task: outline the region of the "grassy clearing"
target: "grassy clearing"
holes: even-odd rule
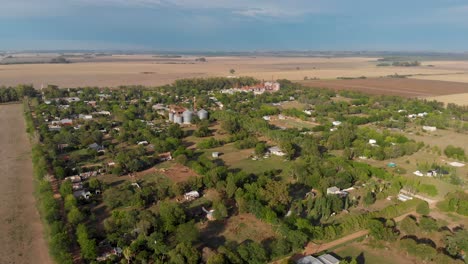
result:
[[[252,240],[257,242],[261,242],[269,238],[275,237],[275,233],[270,225],[256,218],[254,215],[246,213],[247,214],[242,214],[231,217],[223,222],[209,222],[199,225],[202,236],[202,241],[209,246],[219,246],[219,243],[226,240],[235,241],[239,243],[248,240]]]
[[[392,264],[397,263],[402,264],[419,263],[408,257],[401,252],[394,249],[382,248],[372,248],[359,242],[354,242],[343,247],[339,248],[333,251],[341,258],[350,257],[357,258],[358,263],[371,263],[388,264]]]
[[[299,129],[299,130],[304,128],[311,129],[316,126],[318,125],[318,124],[311,122],[299,120],[300,119],[286,118],[288,119],[280,120],[281,119],[272,120],[270,123],[276,126],[281,127],[291,128],[295,128]]]
[[[220,159],[231,169],[239,169],[246,172],[258,174],[266,171],[273,170],[284,170],[288,167],[288,162],[284,160],[284,158],[276,156],[272,156],[266,159],[254,160],[250,158],[254,151],[253,149],[248,149],[240,150],[235,148],[233,144],[227,144],[217,148],[205,150],[203,155],[206,155],[210,157],[212,152],[220,152],[221,154]]]

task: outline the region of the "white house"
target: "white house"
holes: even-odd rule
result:
[[[312,111],[310,110],[303,110],[304,113],[308,115],[312,115]]]
[[[136,143],[139,145],[144,145],[145,146],[149,144],[148,141],[140,141]]]
[[[433,132],[437,130],[438,129],[434,126],[424,126],[421,128],[425,131],[429,132]]]
[[[200,194],[196,191],[190,191],[192,192],[185,193],[184,196],[185,200],[190,201],[194,200],[200,197]]]
[[[341,190],[338,187],[334,186],[332,187],[327,188],[327,195],[330,194],[341,194]]]
[[[373,145],[377,143],[378,142],[374,139],[369,139],[369,144]]]
[[[218,158],[219,156],[219,152],[212,152],[212,157],[214,158]]]
[[[93,116],[91,115],[79,114],[79,118],[81,119],[88,120],[92,120],[93,118]]]
[[[275,147],[271,147],[267,150],[273,155],[280,156],[283,156],[287,154],[281,150],[278,146],[273,146]]]
[[[338,126],[342,124],[342,122],[340,121],[334,121],[331,123],[335,126]]]
[[[270,121],[271,117],[270,119],[270,116],[263,116],[263,119],[267,121]]]
[[[422,177],[423,175],[424,177],[424,174],[418,170],[412,173],[414,174],[414,175]]]

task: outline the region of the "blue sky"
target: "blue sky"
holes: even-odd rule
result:
[[[212,51],[285,50],[357,50],[468,51],[468,1],[463,0],[313,0],[110,0],[0,0],[0,50],[13,50],[36,49],[44,50],[63,49],[96,49]]]

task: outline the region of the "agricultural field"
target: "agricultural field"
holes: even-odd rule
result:
[[[464,83],[444,81],[421,80],[406,78],[370,78],[366,79],[338,80],[314,80],[302,81],[301,83],[310,87],[317,87],[328,88],[338,90],[350,90],[379,95],[394,95],[406,97],[412,97],[431,98],[435,96],[459,94],[467,93],[468,89],[468,83]]]
[[[44,231],[36,205],[34,194],[34,184],[33,171],[31,157],[31,148],[22,115],[23,111],[21,104],[14,104],[4,105],[0,104],[0,121],[2,125],[0,133],[0,217],[2,225],[0,227],[0,263],[52,263],[48,253],[48,249],[46,241],[43,235]]]
[[[378,58],[366,57],[332,57],[328,58],[310,57],[301,57],[237,56],[206,57],[207,62],[195,62],[196,56],[183,56],[175,58],[167,58],[163,56],[145,55],[110,55],[91,58],[83,58],[78,55],[68,58],[70,64],[35,64],[13,65],[0,65],[0,85],[32,84],[38,88],[42,85],[54,84],[59,86],[76,87],[117,87],[125,85],[134,85],[157,86],[171,83],[176,79],[196,77],[215,77],[231,75],[229,69],[234,69],[236,75],[245,76],[252,76],[260,80],[287,79],[298,81],[305,78],[334,79],[341,77],[383,77],[394,74],[405,75],[415,75],[422,78],[449,78],[445,76],[456,76],[449,81],[460,81],[458,72],[467,72],[466,63],[462,61],[430,62],[436,67],[428,67],[425,61],[421,67],[376,67]],[[402,94],[407,96],[415,95],[407,92]],[[371,88],[365,91],[373,92]]]
[[[446,104],[452,103],[460,105],[464,105],[464,106],[468,105],[468,93],[461,93],[459,94],[454,94],[435,96],[428,97],[425,99],[430,100],[434,100],[445,103]]]

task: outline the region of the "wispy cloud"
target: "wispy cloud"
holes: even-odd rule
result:
[[[325,0],[292,0],[287,1],[281,0],[200,0],[40,0],[0,0],[0,16],[7,16],[11,17],[20,16],[34,16],[57,15],[62,12],[71,11],[77,7],[90,7],[94,6],[107,7],[126,7],[163,9],[167,8],[171,9],[190,10],[203,10],[208,11],[217,9],[222,10],[226,10],[235,15],[250,17],[296,17],[311,13],[323,12],[327,5]]]

